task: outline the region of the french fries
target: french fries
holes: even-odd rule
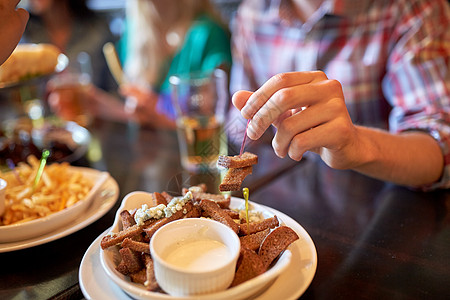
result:
[[[7,181],[5,201],[5,212],[0,218],[0,225],[8,225],[21,223],[47,216],[53,213],[60,211],[73,205],[79,201],[85,198],[93,186],[92,182],[83,176],[81,172],[71,170],[69,163],[55,163],[45,166],[41,179],[33,191],[34,180],[39,166],[39,160],[34,156],[29,156],[26,163],[22,162],[17,165],[14,172],[0,173],[0,177]]]

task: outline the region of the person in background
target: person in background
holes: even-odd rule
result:
[[[103,45],[107,42],[116,41],[110,30],[107,21],[88,8],[85,0],[29,0],[27,9],[30,13],[30,19],[23,35],[21,43],[49,43],[58,47],[62,52],[68,56],[71,65],[78,65],[78,57],[80,53],[87,53],[90,59],[87,63],[86,67],[92,70],[85,70],[91,73],[91,80],[93,84],[105,90],[112,90],[117,88],[112,76],[109,71],[102,50]]]
[[[222,24],[219,16],[212,5],[208,0],[169,0],[165,1],[151,0],[130,0],[126,2],[127,29],[117,48],[120,56],[124,62],[125,83],[120,86],[120,92],[128,100],[124,105],[122,100],[109,94],[103,93],[99,90],[92,91],[92,97],[96,100],[98,117],[111,118],[124,121],[132,119],[142,125],[157,128],[175,128],[174,114],[170,94],[169,77],[174,74],[187,74],[191,72],[210,72],[219,67],[230,70],[231,62],[230,37],[226,25]]]
[[[29,16],[28,12],[21,8],[16,8],[20,0],[0,0],[0,65],[3,64],[13,51],[18,43],[25,29]]]
[[[450,7],[446,0],[381,1],[365,0],[358,1],[336,0],[283,0],[261,1],[245,0],[237,13],[233,35],[233,67],[231,73],[231,90],[235,107],[230,113],[229,123],[243,117],[250,120],[247,134],[251,139],[258,140],[272,125],[277,129],[271,143],[278,157],[290,156],[293,160],[301,160],[306,151],[315,152],[329,166],[336,169],[351,169],[378,179],[425,190],[450,187],[450,29]]]

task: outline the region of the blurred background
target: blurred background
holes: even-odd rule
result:
[[[94,10],[101,14],[109,20],[110,28],[115,35],[120,36],[123,30],[125,14],[125,6],[126,0],[89,0],[87,2],[89,7]],[[235,11],[242,0],[210,0],[218,9],[222,16],[226,21],[230,22]],[[25,7],[29,6],[29,0],[22,0],[20,6]]]

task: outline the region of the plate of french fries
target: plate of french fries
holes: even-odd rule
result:
[[[138,229],[138,224],[133,224],[133,217],[143,204],[153,207],[163,204],[169,207],[174,198],[166,193],[148,193],[147,201],[141,191],[141,197],[126,196],[116,214],[115,221],[108,234],[99,237],[99,259],[106,276],[125,292],[133,298],[140,299],[178,299],[167,294],[161,289],[152,274],[152,264],[147,264],[150,254],[147,244],[156,230],[165,224],[174,220],[174,215],[179,214],[179,218],[190,217],[206,217],[223,221],[226,215],[230,216],[234,223],[240,224],[237,232],[241,240],[241,248],[245,247],[245,252],[250,253],[249,258],[241,257],[236,272],[235,280],[227,290],[220,292],[192,297],[185,297],[181,299],[245,299],[267,290],[289,267],[294,256],[298,260],[300,250],[304,252],[302,255],[305,263],[305,270],[301,265],[293,266],[300,274],[305,273],[304,282],[295,284],[302,289],[294,291],[298,296],[306,290],[314,275],[317,262],[317,256],[312,240],[300,225],[294,229],[288,227],[275,212],[250,201],[249,214],[249,223],[245,224],[245,203],[243,199],[205,193],[194,186],[194,193],[193,204],[185,207],[172,215],[154,222],[150,220],[145,221],[144,229]],[[274,259],[262,267],[257,258],[260,247],[270,239],[277,242],[278,246],[273,246]],[[143,258],[140,269],[130,270],[135,267],[127,264],[131,263],[123,253],[130,253],[130,248],[132,253],[138,253],[138,257]],[[80,284],[85,295],[90,296],[83,283],[82,267],[80,272]]]
[[[40,162],[36,157],[31,155],[26,162],[21,162],[12,170],[8,172],[0,172],[0,178],[6,180],[7,184],[5,195],[5,210],[0,219],[0,243],[8,243],[22,241],[40,236],[58,229],[75,220],[89,207],[103,183],[110,177],[108,173],[87,168],[75,167],[67,163],[53,163],[45,166],[38,182],[35,177],[39,168]]]

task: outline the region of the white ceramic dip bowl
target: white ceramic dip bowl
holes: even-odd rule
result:
[[[164,291],[173,296],[188,296],[205,294],[222,291],[228,288],[234,278],[236,265],[240,250],[240,241],[237,235],[227,226],[211,219],[195,218],[188,218],[175,221],[167,224],[156,231],[150,242],[150,250],[154,263],[155,276],[158,283]]]

